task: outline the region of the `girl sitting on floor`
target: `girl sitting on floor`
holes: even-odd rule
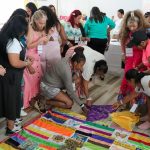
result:
[[[131,94],[125,97],[123,101],[119,101],[113,105],[114,110],[115,109],[119,107],[124,104],[125,104],[133,99],[138,98],[136,97],[140,94],[138,93],[144,93],[147,99],[148,113],[148,117],[144,117],[145,120],[146,118],[146,122],[145,122],[142,124],[138,126],[141,129],[145,130],[150,128],[150,75],[146,75],[145,73],[140,72],[140,73],[136,70],[134,69],[132,69],[128,71],[127,72],[125,75],[126,79],[130,85],[132,85],[135,89],[135,91]]]

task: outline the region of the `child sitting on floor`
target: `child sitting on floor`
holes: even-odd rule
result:
[[[116,109],[120,106],[125,104],[133,99],[137,98],[139,94],[140,93],[144,93],[147,99],[148,115],[149,116],[143,118],[146,119],[144,123],[138,126],[141,129],[145,130],[150,128],[150,75],[146,75],[146,74],[141,72],[139,73],[136,69],[132,69],[126,72],[125,76],[129,84],[131,84],[134,88],[135,86],[135,91],[129,95],[124,98],[123,101],[120,101],[114,104],[113,103],[113,108]],[[135,101],[135,103],[139,104],[139,103]]]

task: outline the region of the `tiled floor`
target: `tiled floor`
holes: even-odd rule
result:
[[[98,79],[94,79],[91,81],[89,86],[90,94],[94,100],[94,104],[100,105],[107,104],[113,104],[116,100],[116,98],[120,83],[121,83],[121,78],[120,76],[116,76],[112,74],[108,73],[110,74],[107,74],[104,81],[102,81]],[[39,113],[32,109],[28,109],[27,111],[28,113],[27,117],[24,117],[23,120],[23,125],[27,123],[34,118],[39,115]],[[4,118],[3,118],[1,119],[0,120],[0,141],[6,138],[7,137],[3,134],[5,133],[6,122]],[[75,103],[72,109],[72,110],[77,112],[82,113],[80,107],[76,104]],[[136,127],[136,130],[150,135],[150,130],[144,131],[145,132],[138,130]]]

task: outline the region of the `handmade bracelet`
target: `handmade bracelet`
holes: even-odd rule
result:
[[[93,100],[92,97],[88,97],[87,99],[88,101],[92,101]]]

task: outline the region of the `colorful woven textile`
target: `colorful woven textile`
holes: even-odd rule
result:
[[[117,131],[113,128],[108,127],[95,123],[88,121],[84,121],[87,119],[83,116],[75,113],[68,110],[58,109],[54,109],[51,113],[51,111],[44,114],[39,118],[34,121],[30,124],[24,127],[22,131],[12,136],[7,140],[3,143],[0,144],[0,150],[5,150],[6,148],[9,150],[15,150],[16,148],[20,149],[31,150],[66,150],[64,149],[71,150],[105,150],[109,149],[116,150],[136,150],[136,148],[144,150],[150,150],[150,140],[149,136],[141,133],[133,132],[127,133],[123,131]],[[123,137],[124,139],[119,140]]]

